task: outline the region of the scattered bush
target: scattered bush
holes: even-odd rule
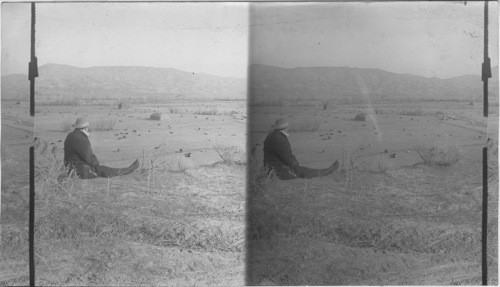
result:
[[[446,166],[453,166],[458,162],[460,157],[460,153],[458,147],[454,145],[448,145],[446,146],[440,147],[438,150],[438,160],[437,164],[439,165]]]
[[[414,146],[414,150],[418,153],[424,164],[428,165],[451,166],[455,165],[459,161],[460,153],[458,147],[454,145],[446,145],[438,147],[432,145],[422,144]]]
[[[158,112],[154,112],[156,113],[151,114],[149,119],[151,120],[160,121],[161,119],[162,114]]]
[[[365,121],[366,119],[366,113],[359,113],[361,114],[357,114],[354,119],[354,120],[359,121]]]

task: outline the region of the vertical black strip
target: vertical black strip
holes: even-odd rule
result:
[[[488,161],[487,157],[488,147],[483,147],[483,182],[482,205],[482,251],[481,255],[482,277],[482,285],[487,285],[487,280],[488,278],[487,273],[488,269],[487,262],[487,220],[488,214],[487,210],[488,204]],[[486,0],[484,7],[484,61],[482,69],[483,93],[483,111],[484,117],[488,117],[488,80],[491,76],[490,60],[488,56],[488,1]]]
[[[34,244],[34,233],[35,211],[35,195],[34,172],[34,148],[32,145],[29,149],[30,162],[29,173],[30,178],[29,201],[29,268],[30,286],[35,286],[35,277]],[[35,55],[35,20],[36,16],[35,11],[35,4],[33,1],[31,4],[31,57],[29,65],[29,71],[28,71],[30,83],[30,114],[33,118],[35,114],[35,79],[38,75],[37,67],[37,63]]]
[[[35,73],[36,69],[35,64],[36,66],[35,47],[35,21],[36,15],[35,8],[35,4],[33,1],[31,4],[31,60],[29,65],[29,69],[28,74],[29,72],[30,88],[30,115],[34,117],[35,111],[35,98],[34,94],[35,86],[35,78],[37,73]]]
[[[484,60],[482,72],[482,79],[484,83],[483,88],[483,111],[484,117],[488,117],[488,78],[491,77],[491,71],[488,50],[488,1],[486,0],[484,8]]]
[[[35,208],[35,197],[34,174],[34,148],[32,145],[29,149],[30,159],[30,189],[29,212],[29,266],[30,286],[35,286],[35,275],[34,252],[34,230]]]
[[[487,285],[487,215],[488,199],[487,201],[488,195],[488,166],[487,151],[487,147],[483,147],[483,189],[482,212],[482,285]]]
[[[489,103],[488,102],[488,79],[486,79],[484,80],[483,89],[483,93],[484,97],[483,102],[483,111],[484,117],[488,117],[488,107]]]

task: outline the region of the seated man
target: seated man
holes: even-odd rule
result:
[[[328,168],[324,169],[314,169],[300,166],[297,160],[293,154],[291,148],[288,138],[287,128],[289,124],[285,119],[278,119],[272,127],[272,132],[267,137],[264,142],[264,165],[268,168],[270,172],[274,171],[279,179],[284,180],[298,178],[310,178],[328,175],[340,168],[337,160]]]
[[[139,163],[137,159],[132,163],[132,165],[126,168],[113,168],[99,165],[99,163],[95,155],[93,154],[88,136],[89,136],[88,127],[91,124],[84,118],[79,118],[73,126],[75,128],[73,132],[69,133],[64,142],[64,162],[65,166],[70,167],[70,173],[74,168],[78,177],[83,179],[87,179],[99,177],[112,177],[131,173],[139,167]]]

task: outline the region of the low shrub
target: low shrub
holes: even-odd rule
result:
[[[354,120],[359,121],[365,121],[366,119],[366,114],[364,113],[359,113],[361,114],[357,114],[354,119]]]
[[[229,164],[245,164],[246,162],[246,153],[236,146],[225,146],[218,144],[214,145],[214,149],[220,157],[222,159],[222,163]]]
[[[160,121],[161,119],[162,114],[158,112],[154,112],[156,113],[151,114],[149,119],[151,120]]]
[[[437,165],[446,167],[455,165],[459,160],[460,156],[460,152],[457,146],[453,145],[449,145],[437,146],[425,144],[417,144],[414,148],[422,160],[424,164],[429,165]]]
[[[439,147],[437,155],[438,155],[438,159],[437,164],[443,166],[453,166],[458,162],[460,157],[460,153],[458,147],[454,145],[445,145],[447,146]]]

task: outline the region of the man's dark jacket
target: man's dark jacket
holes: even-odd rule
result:
[[[275,130],[268,135],[264,142],[264,164],[269,168],[273,169],[278,174],[279,178],[281,174],[284,176],[290,172],[294,172],[294,170],[299,164],[292,152],[290,144],[287,137],[284,133],[279,130]]]
[[[92,151],[90,142],[87,136],[84,132],[79,129],[75,129],[73,132],[69,133],[65,140],[64,145],[64,162],[66,166],[71,166],[76,168],[77,172],[83,169],[93,168],[91,169],[93,170],[100,165],[96,157]]]

